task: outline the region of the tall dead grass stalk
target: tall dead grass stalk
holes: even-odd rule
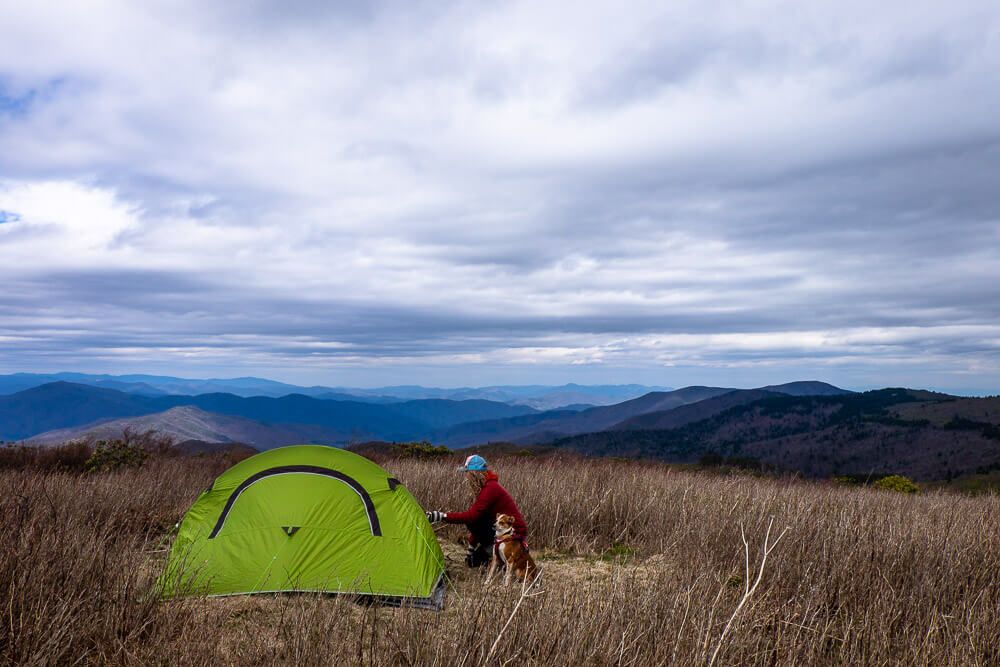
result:
[[[757,570],[757,575],[752,585],[750,583],[750,545],[745,533],[744,526],[740,523],[740,535],[744,546],[745,564],[744,593],[722,631],[715,649],[708,663],[709,667],[714,664],[724,643],[725,639],[741,610],[757,589],[763,577],[768,556],[777,545],[787,532],[788,528],[784,529],[772,543],[770,537],[774,520],[772,516],[768,522],[763,544],[761,560]]]

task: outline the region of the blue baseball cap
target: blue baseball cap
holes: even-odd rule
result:
[[[474,454],[467,457],[463,466],[458,469],[462,471],[484,471],[488,469],[487,463],[485,459],[478,455]]]

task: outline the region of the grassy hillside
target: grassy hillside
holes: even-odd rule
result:
[[[206,412],[192,406],[183,406],[149,415],[104,421],[94,424],[47,432],[31,438],[29,443],[35,445],[53,445],[75,440],[104,440],[121,439],[126,430],[137,432],[155,431],[175,442],[194,440],[217,443],[236,442],[251,442],[261,449],[312,441],[321,441],[325,434],[323,428],[291,425],[276,426],[242,418]]]
[[[358,606],[349,600],[308,595],[156,601],[154,579],[163,564],[173,525],[226,463],[216,458],[152,459],[143,469],[84,475],[33,470],[0,470],[0,600],[0,664],[284,664],[449,665],[710,664],[724,665],[885,664],[914,665],[997,664],[1000,629],[1000,498],[931,493],[917,496],[796,481],[679,472],[663,466],[599,460],[518,457],[496,461],[501,479],[519,500],[531,528],[530,545],[545,571],[543,593],[521,600],[517,590],[486,586],[460,564],[459,528],[443,528],[437,533],[447,555],[451,587],[443,613]],[[439,460],[388,460],[383,463],[429,508],[462,508],[469,500],[450,458]],[[739,607],[748,580],[756,577],[767,526],[773,518],[772,538],[785,533],[768,558],[759,585],[747,604]]]

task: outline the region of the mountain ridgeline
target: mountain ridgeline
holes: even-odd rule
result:
[[[800,382],[749,389],[695,386],[669,391],[655,391],[611,405],[541,411],[526,405],[479,399],[428,398],[408,400],[382,395],[379,401],[349,400],[292,394],[281,396],[241,396],[219,392],[192,395],[152,394],[141,386],[133,391],[59,381],[0,397],[0,438],[47,446],[78,439],[113,439],[127,430],[156,430],[177,442],[244,443],[261,450],[301,442],[342,445],[360,442],[428,440],[453,447],[506,443],[514,449],[542,445],[547,449],[589,455],[658,459],[674,462],[723,461],[819,476],[900,473],[919,479],[939,479],[1000,470],[1000,398],[961,398],[919,390],[887,389],[855,394],[821,382]]]
[[[392,403],[423,399],[468,400],[482,400],[528,406],[540,410],[559,408],[570,405],[608,405],[635,398],[653,391],[665,391],[671,388],[646,386],[636,384],[587,386],[575,384],[557,386],[535,385],[441,388],[406,385],[369,388],[302,386],[256,377],[246,377],[223,379],[196,379],[142,374],[120,375],[65,373],[21,373],[0,376],[0,395],[15,393],[50,383],[62,381],[151,396],[178,395],[197,395],[211,393],[225,393],[243,397],[263,396],[276,398],[296,394],[322,399],[382,403]]]
[[[180,406],[193,406],[205,412],[243,418],[273,425],[306,425],[316,430],[315,440],[332,444],[347,442],[356,438],[411,439],[425,437],[436,430],[463,422],[516,416],[535,412],[533,408],[482,400],[451,401],[436,399],[406,401],[387,404],[321,399],[295,394],[279,397],[243,397],[222,393],[205,394],[193,396],[149,396],[66,382],[55,382],[0,398],[0,439],[9,440],[27,439],[51,430],[82,426],[103,420],[161,413]]]
[[[961,398],[917,390],[885,389],[862,393],[822,396],[759,395],[734,392],[714,399],[714,405],[695,404],[678,409],[674,414],[646,415],[604,431],[561,438],[550,445],[590,455],[650,458],[680,462],[695,462],[706,458],[750,462],[779,470],[796,471],[808,476],[865,475],[890,472],[904,474],[919,479],[941,479],[1000,470],[1000,398]]]
[[[653,392],[615,405],[595,407],[574,413],[560,412],[541,413],[527,417],[493,420],[477,424],[463,424],[438,434],[438,439],[450,446],[463,446],[485,441],[505,441],[527,444],[535,444],[547,442],[570,435],[613,429],[633,418],[643,416],[664,414],[685,406],[694,405],[732,393],[764,392],[758,395],[801,395],[809,390],[818,395],[835,395],[849,392],[825,383],[815,382],[796,382],[770,387],[766,390],[738,390],[727,388],[693,386],[666,392]]]
[[[328,444],[341,444],[364,439],[404,440],[431,439],[453,447],[488,440],[503,440],[530,443],[543,442],[567,435],[602,430],[635,416],[674,408],[732,391],[724,388],[690,387],[669,392],[654,392],[614,405],[579,410],[555,410],[540,412],[528,406],[480,399],[455,400],[431,398],[387,403],[326,399],[294,394],[277,397],[257,396],[245,397],[219,392],[195,395],[148,395],[89,385],[58,381],[0,397],[0,440],[19,440],[33,438],[51,443],[55,437],[80,437],[103,421],[147,417],[132,426],[154,427],[148,416],[188,405],[205,413],[258,421],[262,440],[249,443],[256,445],[274,442],[268,430],[280,425],[293,438]],[[178,417],[177,413],[160,417],[166,431]],[[248,432],[245,424],[238,431]]]

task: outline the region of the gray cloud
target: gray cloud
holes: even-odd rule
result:
[[[1000,368],[1000,126],[999,121],[1000,14],[991,2],[971,0],[946,7],[927,1],[918,8],[824,3],[775,9],[772,16],[734,7],[587,4],[571,14],[538,2],[487,8],[456,4],[248,3],[217,8],[109,3],[102,11],[19,6],[0,10],[10,35],[0,48],[0,344],[0,364],[12,370],[169,370],[190,375],[264,373],[288,380],[342,384],[393,382],[628,381],[749,385],[811,376],[853,386],[909,384],[973,391],[992,390]]]

